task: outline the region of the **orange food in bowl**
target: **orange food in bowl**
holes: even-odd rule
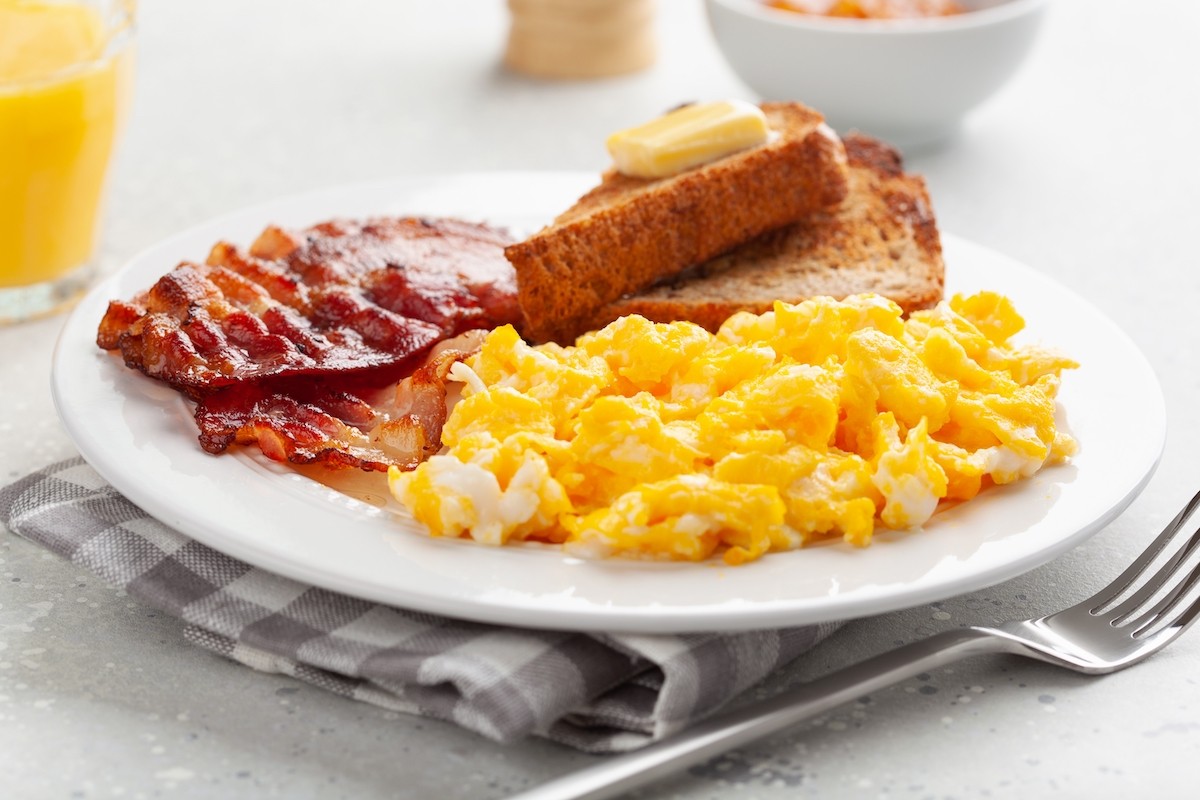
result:
[[[967,10],[957,0],[766,0],[766,5],[783,10],[804,14],[832,17],[870,19],[892,19],[946,16],[963,13]]]

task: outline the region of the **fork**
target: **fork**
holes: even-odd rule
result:
[[[1065,610],[1034,619],[1007,622],[993,627],[974,626],[943,632],[871,658],[768,699],[709,718],[683,732],[629,754],[614,757],[509,798],[513,800],[601,800],[641,786],[722,753],[783,730],[809,718],[907,678],[969,656],[987,653],[1008,653],[1028,657],[1090,675],[1108,674],[1140,662],[1177,638],[1200,615],[1200,596],[1192,596],[1200,580],[1200,565],[1187,567],[1200,545],[1200,529],[1183,536],[1180,532],[1200,503],[1198,491],[1131,566],[1095,595]],[[1174,547],[1174,551],[1152,570],[1151,565]]]

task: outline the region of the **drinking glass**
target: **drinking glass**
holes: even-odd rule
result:
[[[133,82],[135,0],[0,0],[0,323],[13,322],[54,312],[74,300],[93,276],[102,227],[105,186],[113,154],[127,114]]]

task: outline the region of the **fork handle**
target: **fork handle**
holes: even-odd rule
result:
[[[1008,650],[1005,641],[984,628],[966,628],[937,634],[876,656],[770,698],[716,715],[668,738],[631,753],[610,758],[514,796],[510,800],[602,800],[633,789],[730,750],[778,732],[839,705],[918,674],[971,655]]]

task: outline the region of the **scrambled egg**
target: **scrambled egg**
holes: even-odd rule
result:
[[[1007,484],[1075,453],[1075,442],[1055,427],[1054,404],[1061,371],[1078,365],[1053,350],[1008,342],[1025,324],[1007,298],[986,292],[950,300],[903,320],[899,306],[874,294],[776,305],[770,313],[736,313],[714,335],[687,321],[660,325],[632,315],[581,337],[573,347],[526,345],[510,325],[491,331],[479,353],[450,373],[463,384],[463,398],[454,408],[442,433],[446,449],[410,473],[393,468],[388,480],[393,494],[436,536],[467,536],[490,545],[525,539],[561,543],[572,553],[700,560],[718,552],[733,565],[830,535],[865,547],[877,525],[903,530],[925,524],[943,500],[968,501],[990,483]]]

